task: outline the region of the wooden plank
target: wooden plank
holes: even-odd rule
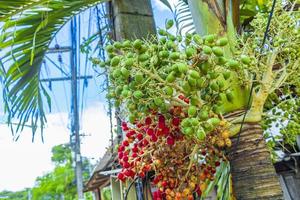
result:
[[[295,175],[293,174],[295,173],[291,173],[289,174],[283,174],[283,177],[285,181],[287,189],[287,191],[292,200],[295,199],[300,199],[300,190],[299,192],[300,184],[300,179],[297,179]]]
[[[287,200],[292,200],[288,191],[288,189],[285,181],[283,175],[278,176],[281,178],[279,179],[280,181],[281,186],[283,191],[284,199]]]
[[[116,178],[112,177],[110,179],[111,186],[112,196],[112,200],[121,200],[123,199],[122,195],[119,181]]]

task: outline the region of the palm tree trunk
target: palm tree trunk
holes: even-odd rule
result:
[[[279,200],[283,199],[283,195],[278,177],[276,173],[270,158],[270,154],[266,146],[265,140],[263,136],[263,131],[259,123],[244,123],[240,136],[239,142],[235,148],[236,141],[237,143],[237,138],[233,138],[233,146],[231,150],[231,156],[230,160],[231,166],[231,171],[233,179],[233,187],[235,195],[238,200]]]

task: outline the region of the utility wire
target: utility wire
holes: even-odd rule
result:
[[[63,60],[62,53],[58,53],[58,61],[59,65],[55,63],[52,59],[47,56],[46,57],[61,73],[62,77],[64,75],[68,77],[70,76],[66,71],[63,66]],[[65,82],[63,80],[63,91],[64,89],[65,100],[68,99],[68,95],[67,94]],[[57,37],[55,37],[55,47],[59,47],[58,40],[57,42]],[[68,113],[70,112],[69,108],[69,104],[67,100],[66,103]]]
[[[66,88],[66,84],[63,80],[63,87],[65,98],[65,99],[69,99],[69,96],[66,94],[68,94]],[[70,108],[69,101],[66,101],[66,104],[68,113],[70,113]],[[61,60],[60,65],[61,67],[63,65]]]
[[[61,123],[61,125],[62,127],[65,123],[63,118],[62,113],[60,108],[56,97],[55,94],[52,89],[52,85],[49,89],[52,94],[56,108],[59,114],[60,121]],[[42,70],[41,74],[41,77],[50,79],[48,71],[46,70],[46,75],[46,77],[43,72]],[[49,68],[46,62],[42,63],[44,64],[45,69],[48,69],[49,69]],[[51,110],[50,111],[51,113]]]
[[[80,113],[81,117],[81,121],[83,119],[82,115],[83,115],[84,104],[85,88],[87,87],[86,82],[88,80],[84,80],[83,83],[82,87],[81,102],[81,109]],[[88,30],[88,37],[86,38],[89,38],[91,34],[91,8],[89,11],[89,15]],[[89,62],[88,61],[88,54],[86,54],[85,61],[84,76],[88,75],[87,74],[87,66]]]
[[[45,54],[45,58],[53,64],[60,72],[66,76],[70,76],[62,69],[62,67],[56,64],[51,58],[46,55]]]

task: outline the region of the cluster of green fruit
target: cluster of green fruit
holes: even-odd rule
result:
[[[297,93],[296,89],[286,86],[281,88],[280,93],[279,90],[270,94],[267,100],[265,107],[265,111],[269,113],[267,117],[262,120],[262,126],[265,131],[264,133],[265,139],[271,139],[267,141],[268,146],[269,146],[271,151],[275,149],[276,145],[276,141],[280,141],[281,144],[285,146],[285,145],[290,146],[295,146],[297,138],[299,134],[300,122],[300,100]],[[270,132],[274,126],[280,129],[280,134],[275,136]],[[278,155],[273,151],[275,157],[276,159]]]
[[[171,107],[175,106],[179,106],[183,108],[182,114],[188,113],[182,124],[183,133],[189,136],[195,136],[199,139],[204,139],[206,133],[212,131],[218,124],[221,118],[222,112],[222,104],[233,102],[234,96],[230,88],[232,80],[232,76],[236,76],[236,72],[241,71],[243,65],[247,65],[251,64],[250,58],[244,55],[238,57],[234,59],[230,54],[231,59],[226,58],[228,49],[227,44],[228,42],[226,37],[219,38],[215,35],[209,35],[202,37],[197,34],[187,34],[184,38],[180,36],[174,36],[167,31],[173,25],[173,21],[169,20],[166,25],[167,30],[159,30],[160,38],[154,38],[143,41],[139,39],[132,41],[126,40],[122,42],[116,42],[112,45],[108,45],[106,49],[109,59],[100,63],[100,67],[107,67],[111,85],[108,97],[114,99],[115,106],[122,107],[123,118],[132,123],[148,115],[150,111],[156,111],[165,114],[169,113]]]
[[[261,78],[267,67],[270,63],[270,56],[272,55],[274,61],[274,65],[273,71],[286,69],[287,71],[291,72],[283,84],[287,83],[296,85],[296,86],[300,87],[300,82],[298,73],[299,69],[299,64],[300,50],[299,52],[300,36],[299,21],[300,15],[299,8],[295,4],[288,1],[284,1],[281,3],[277,3],[275,7],[269,29],[267,33],[263,32],[266,30],[267,24],[268,12],[260,12],[256,15],[255,20],[252,20],[250,24],[251,29],[248,33],[244,33],[240,43],[241,51],[251,55],[251,60],[254,64],[245,68],[248,74],[257,74],[257,78]],[[264,37],[266,33],[268,35],[263,47]]]

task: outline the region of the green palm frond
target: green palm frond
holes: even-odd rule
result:
[[[34,5],[38,5],[42,3],[43,2],[47,2],[50,0],[16,0],[12,1],[6,0],[0,3],[0,21],[5,21],[9,19],[17,14],[30,8],[34,6]]]
[[[192,15],[188,4],[187,1],[181,0],[175,6],[174,12],[175,20],[177,28],[179,34],[182,35],[183,32],[188,33],[195,33],[195,27],[193,21]]]
[[[174,19],[176,24],[177,29],[177,33],[181,35],[184,33],[195,33],[195,27],[193,21],[193,20],[187,0],[179,0],[177,4],[172,6],[171,6],[170,2],[173,2],[170,0],[160,0],[161,2],[167,6],[174,15]]]
[[[0,59],[4,66],[4,92],[5,110],[8,114],[8,123],[12,125],[13,120],[17,119],[19,123],[15,131],[21,131],[27,122],[31,123],[33,133],[35,133],[39,125],[42,129],[46,121],[43,100],[47,100],[49,106],[50,104],[50,98],[46,91],[39,80],[39,76],[43,59],[50,43],[55,35],[66,22],[73,16],[87,8],[105,0],[29,0],[19,1],[6,1],[0,3],[0,21],[4,22],[0,30],[0,48],[4,54]]]

